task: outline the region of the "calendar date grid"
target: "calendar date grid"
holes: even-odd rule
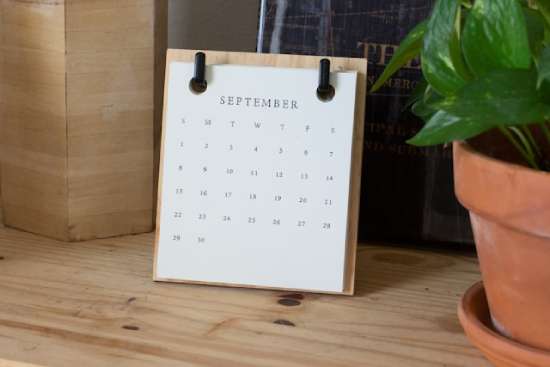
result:
[[[336,135],[337,129],[332,125],[314,129],[311,123],[267,123],[259,121],[251,121],[245,123],[230,119],[216,121],[211,118],[192,119],[184,117],[180,119],[180,124],[187,128],[194,124],[202,129],[200,139],[190,139],[185,133],[185,129],[174,141],[182,157],[192,153],[212,158],[195,160],[190,165],[180,161],[175,166],[182,178],[180,182],[186,182],[186,177],[194,177],[203,187],[198,189],[187,190],[180,185],[174,189],[178,201],[184,200],[187,195],[199,196],[204,202],[213,201],[227,208],[225,214],[221,214],[219,210],[212,214],[211,209],[187,210],[186,215],[179,209],[172,210],[172,220],[178,221],[179,227],[192,226],[244,224],[250,226],[262,224],[280,230],[291,227],[302,229],[312,228],[327,231],[335,229],[331,219],[310,219],[311,213],[323,208],[332,208],[336,202],[330,195],[330,187],[322,198],[308,197],[307,191],[301,194],[290,194],[284,190],[273,190],[260,193],[255,190],[208,190],[208,180],[215,179],[225,183],[237,176],[248,179],[248,184],[266,184],[266,179],[271,181],[267,187],[274,188],[281,181],[289,179],[296,183],[323,182],[328,185],[336,179],[330,169],[314,173],[307,166],[292,170],[287,169],[290,164],[277,164],[277,158],[283,159],[287,156],[293,159],[300,157],[306,161],[311,155],[324,160],[327,166],[336,161],[337,152],[329,147],[317,151],[313,149],[308,139],[315,138],[314,131],[325,134],[329,137]],[[305,215],[292,220],[284,219],[276,215],[258,214],[260,208],[249,209],[254,206],[243,204],[247,202],[261,203],[261,207],[277,205],[304,211]],[[231,164],[231,154],[236,152],[234,159],[241,162],[248,160],[243,155],[250,157],[260,155],[256,165],[242,165],[238,168],[230,165],[221,166],[214,163],[218,154],[225,154]],[[253,139],[258,137],[258,142],[250,141],[242,144],[234,137],[238,134],[247,134]],[[171,238],[175,242],[183,241],[186,236],[181,233],[174,233]],[[206,243],[206,235],[195,235],[193,243]],[[268,132],[269,138],[262,136],[254,136],[254,132]],[[216,127],[221,127],[224,139],[219,138],[220,131],[214,133]],[[294,139],[301,143],[287,144]],[[240,210],[234,210],[240,206]]]

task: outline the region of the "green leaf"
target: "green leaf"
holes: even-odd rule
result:
[[[550,80],[545,79],[538,83],[538,89],[542,99],[543,103],[549,104],[550,106]]]
[[[455,63],[461,63],[456,57],[456,51],[458,47],[459,40],[457,30],[457,19],[459,16],[460,2],[456,0],[438,0],[435,5],[431,16],[428,22],[426,33],[424,37],[424,43],[421,55],[423,75],[432,87],[442,95],[449,95],[464,85],[465,81],[465,76],[460,73],[466,67],[456,66]]]
[[[542,50],[538,63],[538,69],[537,88],[539,89],[544,81],[550,81],[550,47],[547,47]]]
[[[500,68],[507,68],[528,69],[532,63],[525,17],[521,6],[517,0],[476,0],[466,20],[462,37],[462,46],[465,58],[471,70],[476,76],[480,76],[492,70]]]
[[[545,33],[545,43],[548,44],[550,43],[550,0],[535,0],[535,2],[540,13],[542,15],[546,22]]]
[[[463,56],[460,40],[461,29],[463,21],[462,20],[462,14],[464,13],[468,14],[468,10],[463,10],[460,6],[457,11],[457,15],[455,21],[455,29],[452,35],[449,46],[450,46],[450,55],[452,63],[456,71],[463,79],[467,80],[471,79],[472,75],[469,71],[464,59]]]
[[[550,107],[543,102],[542,97],[536,87],[537,83],[537,74],[533,71],[506,69],[501,69],[490,72],[484,76],[470,83],[458,92],[456,96],[449,97],[436,106],[457,117],[475,120],[490,127],[528,124],[543,121],[550,115]]]
[[[439,95],[432,87],[428,86],[425,91],[421,99],[414,104],[411,109],[412,113],[419,117],[426,122],[431,119],[431,118],[438,110],[437,104],[443,100],[443,96]]]
[[[412,91],[404,107],[405,110],[413,105],[422,98],[428,87],[428,86],[427,82],[423,79],[421,79],[416,85]]]
[[[380,76],[371,89],[371,92],[378,90],[393,74],[409,61],[418,56],[421,50],[423,38],[426,30],[427,21],[423,21],[413,28],[401,43],[382,74]]]
[[[420,132],[411,139],[407,141],[410,144],[418,146],[424,146],[441,144],[450,142],[456,140],[464,140],[477,135],[490,129],[491,127],[468,118],[461,118],[450,114],[444,111],[437,111],[420,131]]]
[[[438,112],[438,110],[432,107],[427,104],[422,100],[420,100],[413,104],[411,108],[411,112],[416,116],[420,118],[425,122],[428,122],[434,114]]]
[[[550,24],[550,0],[536,0],[536,3],[538,8],[540,12],[543,16],[548,24],[549,26]]]
[[[529,44],[532,54],[539,55],[540,52],[543,46],[543,42],[545,37],[545,20],[539,11],[527,8],[523,8],[528,36]]]

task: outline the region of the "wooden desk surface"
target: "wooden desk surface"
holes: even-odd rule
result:
[[[480,278],[476,258],[454,253],[400,249],[377,246],[359,247],[356,297],[302,294],[155,283],[151,282],[153,234],[149,234],[80,243],[63,243],[8,229],[0,229],[0,367],[33,365],[82,367],[91,366],[179,366],[244,367],[283,366],[287,367],[348,366],[404,367],[425,366],[490,366],[468,342],[457,320],[456,305],[463,291]]]

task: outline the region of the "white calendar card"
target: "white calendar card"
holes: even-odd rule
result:
[[[194,74],[194,63],[173,61],[168,63],[159,191],[159,205],[155,259],[155,280],[277,289],[303,290],[316,292],[343,293],[345,286],[346,262],[349,227],[350,200],[359,200],[350,197],[355,113],[358,76],[356,71],[333,72],[329,80],[336,91],[331,101],[321,101],[316,94],[319,77],[319,69],[289,68],[225,64],[208,66],[206,70],[207,89],[202,93],[193,92],[189,86]]]

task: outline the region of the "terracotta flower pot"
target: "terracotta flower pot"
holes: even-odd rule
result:
[[[464,143],[455,143],[454,150],[455,191],[460,202],[469,210],[484,283],[487,295],[492,320],[495,327],[500,333],[523,344],[550,351],[550,174],[533,170],[522,166],[494,159],[476,152],[472,147]]]

